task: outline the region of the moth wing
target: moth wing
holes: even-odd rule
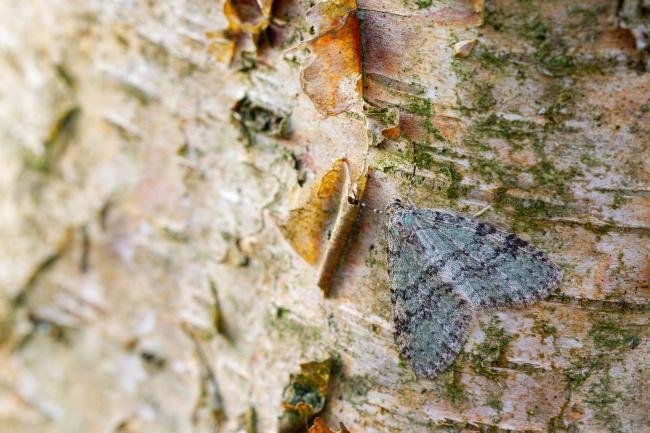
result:
[[[391,282],[391,298],[396,342],[402,354],[418,377],[430,378],[443,371],[452,364],[462,349],[467,338],[471,326],[472,314],[468,300],[451,285],[443,282],[438,278],[427,257],[417,246],[408,242],[400,242],[389,235],[388,269]]]
[[[432,260],[438,267],[438,274],[442,281],[452,284],[460,289],[467,297],[474,307],[507,307],[526,305],[544,298],[561,282],[562,273],[546,256],[542,251],[519,238],[515,235],[501,230],[491,225],[466,216],[431,209],[415,210],[414,219],[420,243],[431,252]]]

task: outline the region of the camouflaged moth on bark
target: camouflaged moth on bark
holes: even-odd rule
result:
[[[491,308],[524,306],[545,298],[559,283],[563,274],[541,251],[516,236],[470,217],[440,209],[421,209],[404,205],[397,199],[386,210],[386,233],[388,253],[388,269],[391,285],[391,298],[395,330],[394,335],[399,349],[418,377],[430,378],[443,371],[452,364],[462,349],[470,331],[474,311]]]

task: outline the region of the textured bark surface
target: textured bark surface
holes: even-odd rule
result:
[[[341,420],[351,432],[423,431],[650,432],[650,249],[650,80],[647,49],[648,1],[579,1],[359,0],[362,87],[349,79],[337,92],[360,92],[373,106],[399,108],[399,133],[368,149],[368,128],[358,99],[349,99],[340,114],[325,116],[301,88],[301,65],[309,64],[308,48],[322,47],[320,62],[334,62],[337,42],[344,56],[355,55],[338,37],[350,33],[346,26],[306,46],[297,43],[322,34],[306,17],[309,0],[262,2],[261,15],[273,9],[272,41],[257,36],[262,27],[222,36],[229,24],[222,1],[0,1],[0,366],[0,432],[191,432],[277,430],[283,390],[302,363],[337,357],[323,415],[332,428]],[[547,252],[566,274],[558,293],[529,308],[480,313],[463,354],[449,371],[434,380],[416,380],[394,346],[381,215],[362,209],[326,298],[316,284],[316,269],[300,257],[283,236],[282,224],[341,155],[348,159],[353,179],[366,164],[372,169],[363,200],[379,209],[394,197],[409,198],[419,207],[446,207],[470,213],[493,206],[480,217],[527,239]],[[340,61],[351,74],[360,62],[347,57]],[[305,79],[322,79],[313,67]],[[465,58],[469,41],[479,41]]]

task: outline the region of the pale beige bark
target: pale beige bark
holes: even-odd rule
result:
[[[302,363],[340,355],[341,372],[333,378],[324,415],[332,427],[342,420],[351,432],[424,431],[649,432],[649,191],[650,83],[641,29],[647,28],[647,2],[625,2],[625,23],[620,27],[615,0],[553,1],[495,0],[486,4],[486,23],[480,26],[473,14],[450,17],[450,10],[480,8],[480,1],[358,0],[365,14],[365,99],[373,104],[401,106],[402,137],[385,141],[362,162],[368,137],[363,117],[344,113],[324,118],[301,89],[299,64],[307,59],[300,46],[287,53],[278,47],[261,52],[256,67],[244,73],[213,57],[211,34],[227,27],[222,1],[0,1],[0,294],[3,339],[0,351],[0,432],[183,432],[238,431],[254,407],[259,432],[274,431],[280,411],[282,390]],[[434,381],[417,380],[399,357],[393,342],[381,216],[363,210],[327,299],[316,285],[316,271],[294,252],[278,227],[318,178],[343,154],[359,166],[367,162],[373,169],[364,197],[370,207],[381,207],[393,197],[410,197],[418,206],[441,206],[472,212],[493,205],[483,218],[533,241],[566,270],[559,294],[529,308],[480,314],[465,351],[453,369]],[[230,110],[245,95],[276,113],[291,113],[291,136],[256,134],[251,145]],[[303,17],[310,2],[296,1],[299,16],[287,24],[311,38]],[[479,40],[468,57],[453,57],[456,42]],[[410,177],[414,158],[418,167],[415,181]]]

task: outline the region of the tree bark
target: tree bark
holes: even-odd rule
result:
[[[341,421],[350,432],[404,432],[650,432],[649,298],[650,264],[650,86],[647,43],[649,8],[647,1],[411,0],[357,0],[358,25],[335,19],[343,6],[305,0],[261,2],[245,15],[242,2],[186,1],[147,2],[34,0],[0,3],[0,132],[0,240],[1,347],[0,356],[0,432],[277,432],[287,388],[308,362],[332,360],[322,416],[333,429]],[[545,300],[527,308],[480,312],[464,350],[452,368],[433,380],[417,380],[394,346],[382,216],[369,209],[380,209],[396,196],[420,207],[443,207],[471,214],[490,206],[480,217],[541,247],[565,272],[560,289]],[[326,197],[330,212],[300,220],[315,224],[314,261],[305,260],[286,225],[295,209],[305,209],[334,163],[343,157],[349,166],[349,181]],[[335,218],[350,195],[367,204],[342,218]],[[318,288],[319,262],[333,272],[327,293]],[[337,244],[328,243],[329,228],[343,226]],[[297,237],[311,232],[313,226],[299,227]]]

